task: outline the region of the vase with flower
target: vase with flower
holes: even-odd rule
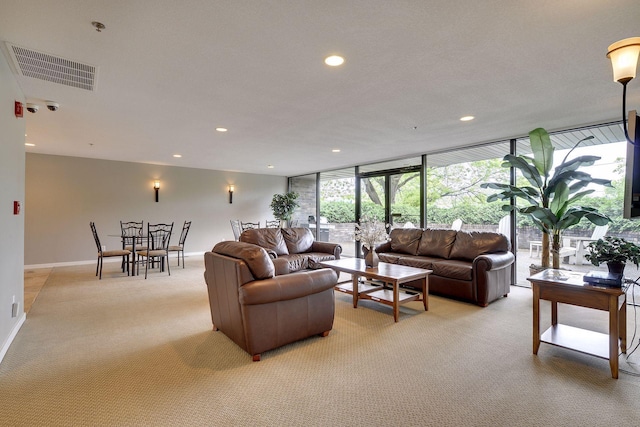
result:
[[[366,267],[377,267],[379,262],[378,254],[375,250],[376,243],[381,243],[388,240],[388,236],[385,223],[374,218],[369,217],[365,215],[360,220],[360,224],[356,224],[355,227],[354,237],[356,241],[360,241],[366,249],[365,261]]]

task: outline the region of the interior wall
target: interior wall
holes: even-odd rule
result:
[[[286,192],[286,177],[198,169],[40,154],[26,153],[25,265],[35,266],[96,260],[96,248],[88,222],[95,221],[101,244],[116,250],[121,244],[119,238],[108,236],[120,234],[120,221],[141,221],[155,223],[174,222],[174,232],[171,239],[172,244],[177,244],[184,220],[193,221],[185,246],[186,254],[208,252],[218,241],[234,239],[230,223],[231,219],[264,223],[265,219],[274,219],[269,205],[274,194]],[[159,202],[155,202],[153,182],[160,179]],[[229,203],[228,184],[234,184],[233,204]]]
[[[23,302],[24,298],[24,280],[23,265],[24,243],[24,217],[22,213],[14,216],[13,209],[14,201],[24,202],[25,140],[25,118],[17,118],[14,113],[14,101],[21,101],[24,106],[25,100],[4,56],[0,52],[0,220],[0,291],[0,361],[24,320]],[[14,318],[12,307],[14,299],[19,306]]]

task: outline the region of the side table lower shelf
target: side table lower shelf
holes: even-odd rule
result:
[[[540,337],[540,341],[545,343],[591,355],[605,359],[609,359],[609,335],[562,324],[557,324],[547,329]]]

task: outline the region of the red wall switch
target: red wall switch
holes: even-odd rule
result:
[[[15,115],[18,119],[19,118],[23,117],[23,105],[21,102],[17,101],[15,101]]]
[[[20,211],[20,202],[18,201],[14,201],[13,207],[13,211],[14,215],[19,215]]]

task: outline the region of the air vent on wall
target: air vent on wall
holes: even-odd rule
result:
[[[96,78],[96,67],[91,65],[83,64],[78,62],[25,48],[7,43],[8,48],[16,69],[21,75],[77,88],[94,91]]]

